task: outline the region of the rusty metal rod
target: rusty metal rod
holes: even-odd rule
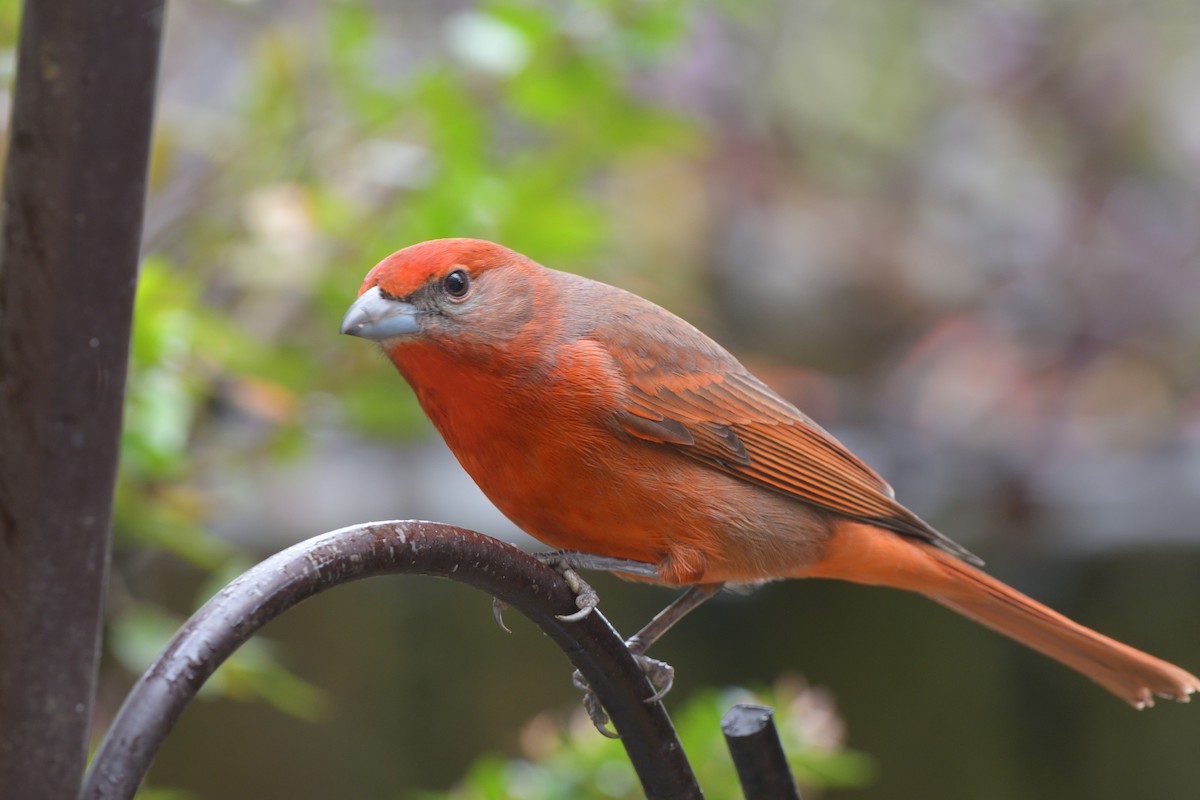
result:
[[[561,648],[591,686],[613,721],[648,798],[668,800],[703,797],[662,703],[645,703],[655,692],[611,625],[597,611],[579,622],[562,622],[554,616],[575,611],[574,597],[560,575],[517,548],[473,531],[431,522],[397,521],[362,524],[320,535],[270,557],[234,580],[188,620],[131,690],[99,748],[84,782],[81,797],[90,800],[122,800],[132,798],[163,740],[203,683],[234,650],[272,619],[307,597],[341,584],[374,575],[399,573],[430,575],[467,583],[507,603],[541,627]]]

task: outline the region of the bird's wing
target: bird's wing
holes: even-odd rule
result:
[[[626,371],[630,387],[625,403],[615,416],[619,425],[632,436],[675,448],[681,453],[744,480],[781,493],[801,501],[927,541],[971,563],[982,563],[976,556],[936,531],[893,499],[893,490],[882,478],[822,428],[731,359],[722,371],[664,371],[661,366]]]

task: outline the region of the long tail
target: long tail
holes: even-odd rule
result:
[[[795,577],[827,577],[909,590],[919,593],[959,613],[1071,667],[1137,708],[1153,705],[1155,695],[1187,702],[1191,693],[1200,690],[1200,679],[1182,669],[1078,624],[951,555],[920,542],[858,522],[840,523],[821,560]]]

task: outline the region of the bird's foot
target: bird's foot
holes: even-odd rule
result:
[[[672,689],[674,677],[674,668],[666,662],[649,657],[640,651],[641,645],[635,638],[626,643],[633,657],[655,690],[654,694],[644,699],[646,703],[657,703]],[[596,695],[580,672],[576,669],[572,676],[572,684],[584,693],[583,704],[594,726],[598,732],[609,738],[620,738],[619,734],[611,730],[608,726],[610,719]]]
[[[599,597],[596,591],[576,572],[572,555],[564,552],[534,554],[538,561],[559,573],[564,579],[575,596],[575,601],[578,612],[556,616],[560,621],[571,622],[584,619],[598,606]],[[497,625],[506,632],[512,633],[503,620],[503,611],[508,608],[508,604],[497,598],[493,598],[493,617]]]
[[[641,654],[634,653],[634,657],[641,669],[655,689],[655,693],[643,701],[649,704],[655,703],[663,699],[673,686],[675,670],[669,663]]]
[[[604,709],[597,696],[579,670],[575,670],[572,675],[572,684],[583,693],[583,705],[593,725],[600,734],[610,739],[620,739],[620,735],[609,727],[610,717]]]
[[[574,564],[569,554],[558,552],[540,553],[535,556],[541,563],[557,571],[564,579],[575,596],[575,603],[578,610],[572,614],[556,615],[557,620],[568,622],[578,621],[587,617],[598,606],[599,596],[591,586],[576,572]]]
[[[658,568],[655,564],[567,551],[557,551],[534,555],[540,562],[558,572],[564,579],[575,596],[577,612],[555,616],[561,621],[569,622],[583,620],[599,605],[599,595],[577,572],[577,568],[606,570],[649,578],[658,577]],[[686,596],[692,599],[683,603],[687,607],[664,624],[660,620],[661,614],[648,626],[626,642],[626,646],[653,688],[655,693],[644,699],[645,703],[655,703],[661,700],[673,686],[674,668],[666,662],[645,656],[645,651],[678,617],[719,589],[719,583],[706,587],[694,587]],[[621,738],[609,726],[610,718],[596,695],[580,672],[575,670],[571,682],[584,693],[583,704],[597,731],[608,738]],[[493,598],[493,615],[498,627],[509,632],[501,614],[508,606],[503,601]]]

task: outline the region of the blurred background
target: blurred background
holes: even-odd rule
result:
[[[1086,624],[1193,670],[1200,668],[1200,10],[1194,0],[937,2],[596,0],[471,2],[324,0],[178,0],[170,5],[126,422],[98,733],[132,682],[182,620],[227,580],[265,555],[326,530],[372,519],[428,517],[535,546],[492,508],[454,462],[391,367],[366,344],[336,334],[366,269],[393,250],[432,236],[491,237],[546,264],[625,286],[702,327],[887,476],[904,503],[987,560],[992,573]],[[1072,672],[920,599],[893,592],[813,581],[782,584],[716,602],[691,616],[655,652],[679,670],[667,707],[680,719],[696,703],[727,707],[725,687],[748,687],[794,711],[814,797],[1177,798],[1200,794],[1200,709],[1172,705],[1137,714]],[[566,659],[514,613],[510,637],[492,624],[488,598],[457,584],[401,577],[367,581],[307,602],[278,621],[220,672],[165,745],[145,798],[402,798],[450,790],[458,797],[637,797],[617,753],[594,782],[547,777],[547,742],[591,752],[600,738],[579,725]],[[607,617],[630,634],[672,597],[667,591],[595,576]],[[10,74],[18,4],[0,3],[0,34]]]

